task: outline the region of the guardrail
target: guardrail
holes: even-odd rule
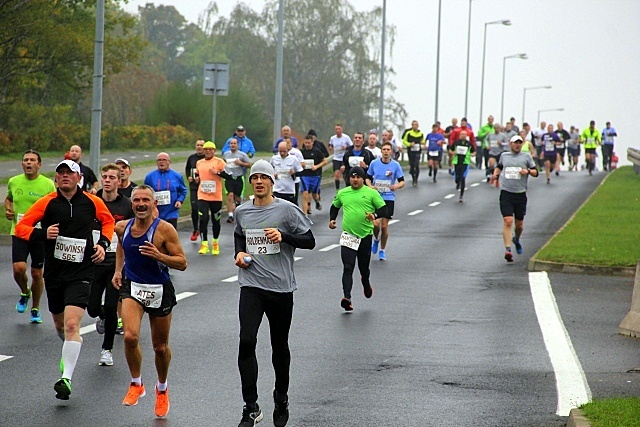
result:
[[[640,175],[640,150],[632,148],[628,148],[627,151],[627,159],[633,164],[635,173],[639,175]]]

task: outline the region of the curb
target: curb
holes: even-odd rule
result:
[[[566,427],[591,427],[591,425],[580,409],[576,408],[572,408],[570,412],[569,417],[567,421]]]

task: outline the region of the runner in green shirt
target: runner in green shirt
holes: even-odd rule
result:
[[[601,144],[602,140],[601,135],[599,130],[595,128],[595,121],[590,121],[590,126],[583,131],[580,138],[580,142],[584,143],[585,153],[585,159],[589,173],[591,176],[595,167],[595,162],[596,148]]]
[[[47,194],[55,191],[55,186],[52,180],[38,173],[41,166],[41,156],[35,150],[28,150],[23,154],[22,165],[24,173],[13,177],[8,182],[8,192],[5,200],[6,218],[11,221],[13,276],[21,291],[20,299],[15,307],[19,314],[26,311],[29,299],[33,297],[30,322],[35,323],[42,323],[39,306],[44,287],[43,275],[44,253],[44,242],[28,242],[14,236],[15,226],[29,208],[39,199]],[[27,265],[26,260],[31,254],[31,267],[32,287],[28,287]]]
[[[350,169],[349,178],[351,186],[339,191],[336,195],[331,207],[329,229],[336,229],[336,220],[340,207],[344,208],[342,225],[343,231],[340,240],[343,268],[342,281],[344,297],[340,302],[345,311],[352,311],[351,294],[353,283],[353,272],[357,261],[366,298],[371,298],[373,291],[369,280],[370,274],[369,268],[371,253],[373,222],[376,218],[384,216],[386,211],[386,205],[379,192],[363,184],[366,177],[365,171],[361,167],[357,166]]]

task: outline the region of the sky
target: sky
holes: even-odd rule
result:
[[[564,109],[560,111],[540,111],[540,119],[555,124],[561,120],[567,129],[573,124],[583,130],[593,119],[600,130],[608,120],[617,131],[616,150],[622,164],[630,164],[626,159],[626,147],[640,147],[631,137],[634,118],[640,117],[640,103],[635,97],[639,86],[637,75],[640,65],[640,0],[536,0],[442,0],[438,118],[446,128],[453,117],[462,118],[465,114],[465,99],[469,5],[471,1],[471,37],[469,53],[469,78],[466,116],[475,129],[480,128],[490,113],[501,123],[503,65],[505,66],[504,119],[515,117],[517,125],[522,122],[524,87],[553,86],[549,89],[526,90],[525,120],[534,126],[540,110]],[[397,32],[393,53],[387,50],[385,63],[397,73],[391,78],[397,88],[393,94],[408,110],[407,128],[412,120],[419,120],[422,130],[429,131],[435,117],[438,0],[389,0],[386,9],[387,25],[395,25]],[[138,7],[148,3],[172,5],[188,20],[195,24],[210,0],[129,0],[124,9],[135,14]],[[486,22],[509,19],[512,26],[487,25],[483,118],[480,124],[480,103],[484,31]],[[349,0],[356,10],[370,10],[378,4],[382,7],[382,0]],[[218,2],[219,14],[228,18],[237,1],[226,0]],[[245,4],[257,11],[262,11],[265,1],[243,0]],[[526,52],[527,60],[503,57]],[[326,139],[333,130],[317,130]]]

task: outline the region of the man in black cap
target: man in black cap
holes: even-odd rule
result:
[[[238,149],[243,152],[250,158],[254,156],[256,151],[253,143],[251,139],[246,136],[246,129],[242,125],[238,125],[235,130],[233,135],[226,141],[221,151],[223,155],[228,151],[230,151],[230,143],[231,139],[236,139],[238,143]]]
[[[327,149],[327,148],[323,142],[317,139],[317,134],[315,130],[314,129],[310,129],[307,134],[308,135],[312,136],[313,144],[313,146],[322,152],[325,158],[329,158],[329,153]]]
[[[329,228],[336,229],[336,219],[340,208],[344,207],[342,226],[343,231],[340,238],[341,258],[343,265],[342,283],[344,296],[340,304],[345,311],[352,311],[351,292],[353,284],[353,274],[357,260],[365,298],[371,298],[373,291],[369,280],[370,272],[369,267],[371,255],[372,235],[375,219],[386,216],[386,205],[378,191],[363,184],[366,177],[364,169],[358,165],[349,169],[349,185],[337,193],[331,206]]]

